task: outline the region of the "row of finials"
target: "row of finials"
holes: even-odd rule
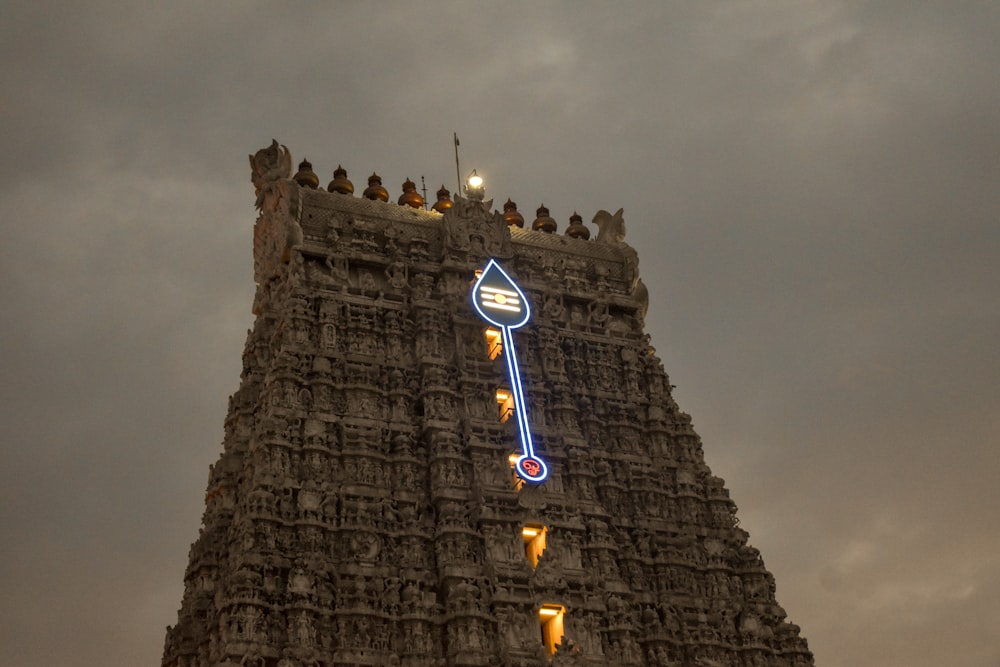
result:
[[[425,200],[417,191],[415,184],[408,177],[402,186],[402,193],[398,199],[397,204],[419,209],[426,208]],[[354,196],[354,185],[347,177],[347,171],[339,164],[333,175],[333,180],[327,185],[327,191],[349,196]],[[308,160],[303,160],[293,178],[300,186],[313,189],[319,189],[319,179]],[[550,215],[549,209],[542,204],[536,211],[536,217],[530,228],[534,230],[549,233],[556,233],[557,223]],[[381,177],[374,173],[368,179],[368,186],[361,195],[368,199],[389,202],[389,192],[383,187]],[[569,237],[587,240],[590,236],[590,231],[583,223],[581,216],[574,212],[564,233]],[[508,198],[504,206],[503,220],[510,226],[524,227],[525,222],[523,217],[517,210],[517,205]],[[442,214],[454,205],[450,191],[442,185],[436,194],[438,199],[430,208]]]

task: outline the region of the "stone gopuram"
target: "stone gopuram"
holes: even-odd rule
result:
[[[593,240],[578,215],[561,235],[544,206],[528,229],[510,201],[499,214],[475,187],[453,201],[444,188],[430,211],[409,180],[398,203],[391,203],[376,174],[360,197],[340,167],[325,192],[306,161],[292,178],[291,155],[276,142],[250,157],[259,214],[254,234],[255,321],[245,343],[241,384],[230,400],[221,457],[210,469],[202,529],[191,549],[178,622],[167,630],[162,667],[537,666],[550,665],[788,667],[814,664],[806,643],[775,599],[775,583],[738,521],[723,480],[711,474],[691,422],[672,399],[670,383],[643,330],[647,294],[638,274],[637,253],[625,243],[622,214],[597,213],[599,232]],[[528,444],[547,467],[543,481],[527,481],[514,465]],[[479,303],[472,298],[491,259],[517,288],[490,287]],[[527,322],[515,330],[491,325],[482,312],[530,308]]]

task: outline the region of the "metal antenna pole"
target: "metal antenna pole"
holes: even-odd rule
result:
[[[422,190],[424,202],[424,208],[426,211],[428,207],[427,200],[427,190],[424,176],[421,174],[421,180]]]
[[[462,194],[461,185],[461,180],[459,162],[458,148],[460,144],[457,135],[457,133],[453,133],[454,137],[455,160],[456,162],[456,173],[458,188],[456,191],[457,196]]]

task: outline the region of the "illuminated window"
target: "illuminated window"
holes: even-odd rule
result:
[[[524,484],[524,480],[518,475],[515,464],[520,455],[516,452],[509,454],[508,459],[513,479],[514,489],[519,491]]]
[[[545,550],[546,546],[546,538],[547,528],[539,524],[527,524],[522,529],[522,535],[525,545],[525,552],[528,559],[531,563],[533,567],[537,567],[539,558]]]
[[[554,655],[563,638],[564,628],[564,619],[565,609],[563,606],[554,604],[543,604],[538,612],[538,616],[541,627],[542,636],[544,644],[549,655]]]
[[[496,390],[496,400],[499,406],[499,417],[501,422],[506,422],[512,414],[514,409],[514,401],[512,392],[509,389],[501,388]]]
[[[491,360],[495,360],[502,350],[502,336],[500,331],[494,328],[487,328],[485,331],[485,336],[487,344],[488,355]]]

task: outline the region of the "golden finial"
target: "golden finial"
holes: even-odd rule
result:
[[[504,209],[503,218],[508,226],[516,226],[523,229],[524,223],[524,217],[518,212],[516,203],[515,203],[508,198],[504,205]]]
[[[577,238],[585,240],[589,239],[590,235],[589,229],[583,225],[582,218],[578,213],[575,212],[570,218],[570,223],[564,233],[565,235],[573,238]]]
[[[368,186],[364,191],[363,196],[371,200],[380,200],[387,203],[389,199],[388,191],[382,186],[382,179],[374,172],[368,179]]]
[[[319,184],[318,176],[314,172],[311,163],[305,159],[300,163],[298,172],[294,175],[293,179],[301,186],[313,189],[317,189]]]
[[[450,192],[443,184],[436,194],[437,196],[437,200],[432,209],[443,214],[446,210],[452,208],[454,204],[450,196]]]
[[[340,194],[353,195],[354,191],[353,183],[347,177],[347,172],[340,164],[333,172],[333,179],[328,185],[327,190],[330,192],[335,192]]]
[[[424,203],[424,199],[420,194],[416,192],[416,185],[408,177],[402,185],[403,194],[398,199],[398,205],[405,205],[418,209],[423,207]]]
[[[532,225],[532,230],[542,231],[548,233],[554,233],[557,228],[557,223],[550,215],[549,209],[543,204],[536,211],[536,218]]]

